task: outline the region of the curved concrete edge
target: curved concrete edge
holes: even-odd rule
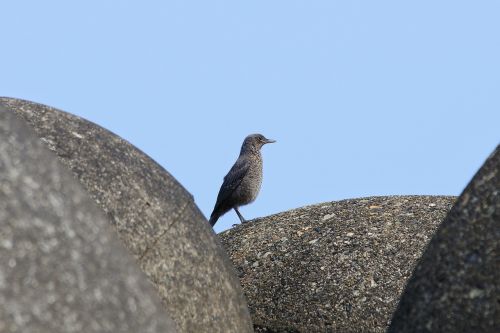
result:
[[[101,211],[68,171],[29,128],[14,113],[0,106],[0,332],[24,332],[50,333],[77,332],[177,332],[176,326],[164,310],[154,289],[118,239]]]
[[[391,325],[387,332],[391,333],[422,332],[466,333],[471,332],[483,333],[490,332],[500,332],[500,161],[500,144],[486,161],[467,186],[435,234],[417,265],[406,287],[397,309],[393,316]]]
[[[90,195],[105,212],[110,222],[115,228],[127,247],[138,259],[142,268],[156,287],[169,313],[183,332],[252,332],[252,325],[248,307],[234,269],[221,246],[218,239],[193,201],[192,197],[169,173],[141,151],[114,134],[86,120],[62,111],[36,103],[8,98],[0,98],[0,102],[5,104],[34,129],[40,139],[52,150],[79,181]]]
[[[350,199],[307,206],[250,221],[219,234],[238,272],[241,283],[247,296],[256,331],[261,332],[383,332],[387,327],[405,284],[428,242],[455,202],[456,198],[447,196],[387,196]]]
[[[199,209],[187,209],[182,215],[184,223],[175,223],[169,230],[158,242],[140,261],[154,283],[168,290],[176,288],[177,293],[169,293],[169,303],[174,304],[185,304],[185,307],[181,307],[171,310],[178,312],[177,316],[183,316],[182,311],[186,311],[192,316],[188,326],[184,326],[188,332],[253,332],[248,307],[233,267],[222,247],[218,239],[206,238],[205,228],[210,226],[204,220],[204,224],[198,223],[203,217]],[[156,258],[167,256],[178,258],[185,258],[183,260],[160,261]],[[230,315],[236,319],[231,319],[226,313],[225,318],[221,317],[221,308],[231,309]],[[230,269],[231,276],[227,279],[225,268],[221,267],[221,262]],[[186,303],[186,299],[190,297],[202,301]],[[211,318],[217,326],[207,322],[207,318]],[[241,298],[232,296],[232,294],[242,295]],[[221,277],[217,277],[218,272],[222,273]],[[245,318],[243,324],[239,318]],[[221,300],[225,301],[220,307]]]

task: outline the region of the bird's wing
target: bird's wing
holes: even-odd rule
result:
[[[243,161],[237,161],[225,177],[222,185],[220,189],[214,209],[214,211],[218,209],[220,205],[228,199],[234,191],[240,184],[249,170],[249,165]]]

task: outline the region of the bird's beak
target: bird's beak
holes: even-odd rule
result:
[[[277,140],[266,139],[266,143],[265,141],[266,144],[271,143],[275,143],[276,141]]]

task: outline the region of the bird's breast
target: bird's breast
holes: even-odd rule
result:
[[[251,202],[255,200],[260,190],[262,182],[262,163],[256,163],[250,167],[242,182],[239,187],[238,195],[242,198],[243,203],[246,204]]]

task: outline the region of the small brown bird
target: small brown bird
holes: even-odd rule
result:
[[[226,176],[220,189],[217,198],[216,203],[210,218],[209,222],[213,227],[218,219],[228,211],[234,209],[242,223],[246,222],[237,207],[251,203],[255,200],[259,192],[261,186],[263,174],[262,169],[262,158],[260,150],[264,144],[276,142],[266,138],[260,134],[253,134],[246,137],[242,145],[239,157]]]

